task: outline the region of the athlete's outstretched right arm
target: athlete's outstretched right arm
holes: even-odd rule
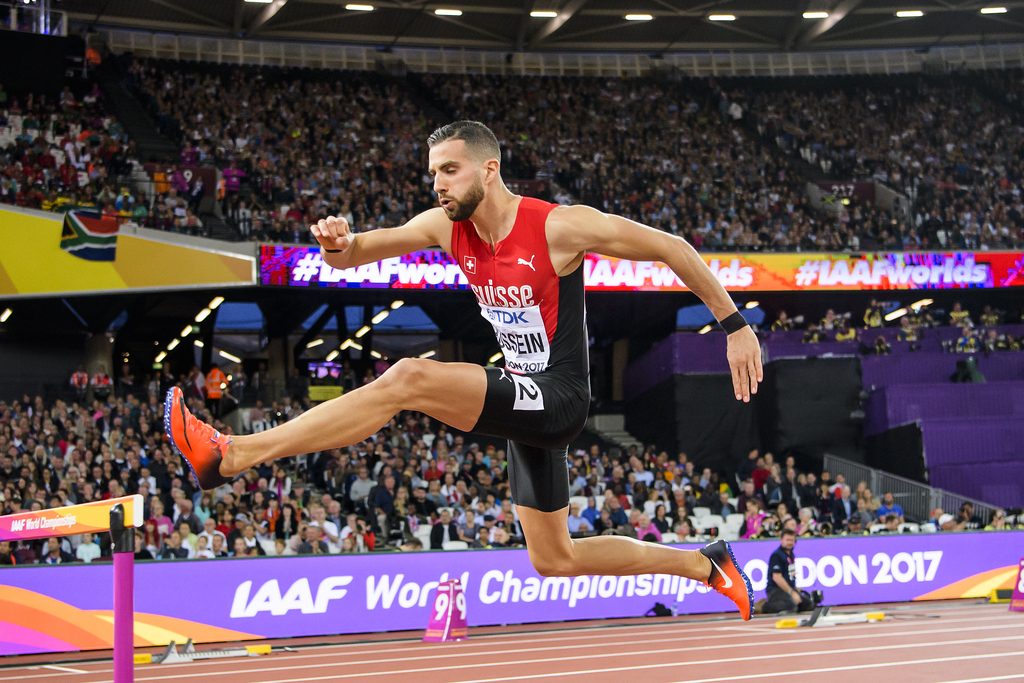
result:
[[[441,208],[434,208],[418,215],[401,227],[375,230],[364,233],[353,234],[346,220],[339,217],[329,217],[310,227],[311,232],[320,244],[324,262],[337,269],[345,269],[435,246],[439,246],[446,251],[450,251],[452,223]]]

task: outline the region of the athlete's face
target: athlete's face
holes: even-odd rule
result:
[[[483,199],[485,194],[483,181],[484,169],[481,164],[466,153],[464,140],[450,140],[434,146],[429,152],[429,171],[434,179],[434,190],[438,195],[441,206],[450,220],[456,222],[469,220]]]

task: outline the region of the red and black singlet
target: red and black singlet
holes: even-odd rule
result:
[[[524,196],[520,201],[515,222],[509,235],[494,246],[493,253],[490,245],[481,239],[471,221],[454,223],[451,250],[476,296],[483,317],[492,325],[505,358],[505,368],[516,374],[531,375],[549,371],[569,373],[587,382],[589,365],[582,265],[567,276],[559,277],[551,264],[545,230],[547,216],[557,205]]]

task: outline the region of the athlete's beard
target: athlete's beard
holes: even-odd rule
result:
[[[482,183],[478,178],[475,183],[467,192],[465,196],[461,199],[457,199],[449,197],[454,204],[454,208],[449,207],[445,209],[446,214],[452,222],[468,221],[484,198],[484,189]]]

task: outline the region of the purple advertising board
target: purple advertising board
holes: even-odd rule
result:
[[[542,578],[534,571],[525,550],[482,550],[222,560],[140,562],[135,569],[136,644],[161,644],[155,632],[196,638],[197,642],[425,629],[439,582],[458,577],[464,587],[469,626],[642,616],[657,602],[676,604],[681,614],[735,611],[731,602],[697,582],[667,575],[554,577]],[[834,605],[967,597],[1014,583],[1024,541],[1024,532],[1014,531],[800,539],[795,550],[798,587],[823,590],[826,604]],[[0,578],[0,654],[97,648],[85,641],[75,644],[74,628],[84,628],[92,614],[110,614],[112,566],[76,564],[2,569]],[[778,546],[778,540],[734,543],[735,555],[750,577],[757,597],[764,597],[768,557]]]

